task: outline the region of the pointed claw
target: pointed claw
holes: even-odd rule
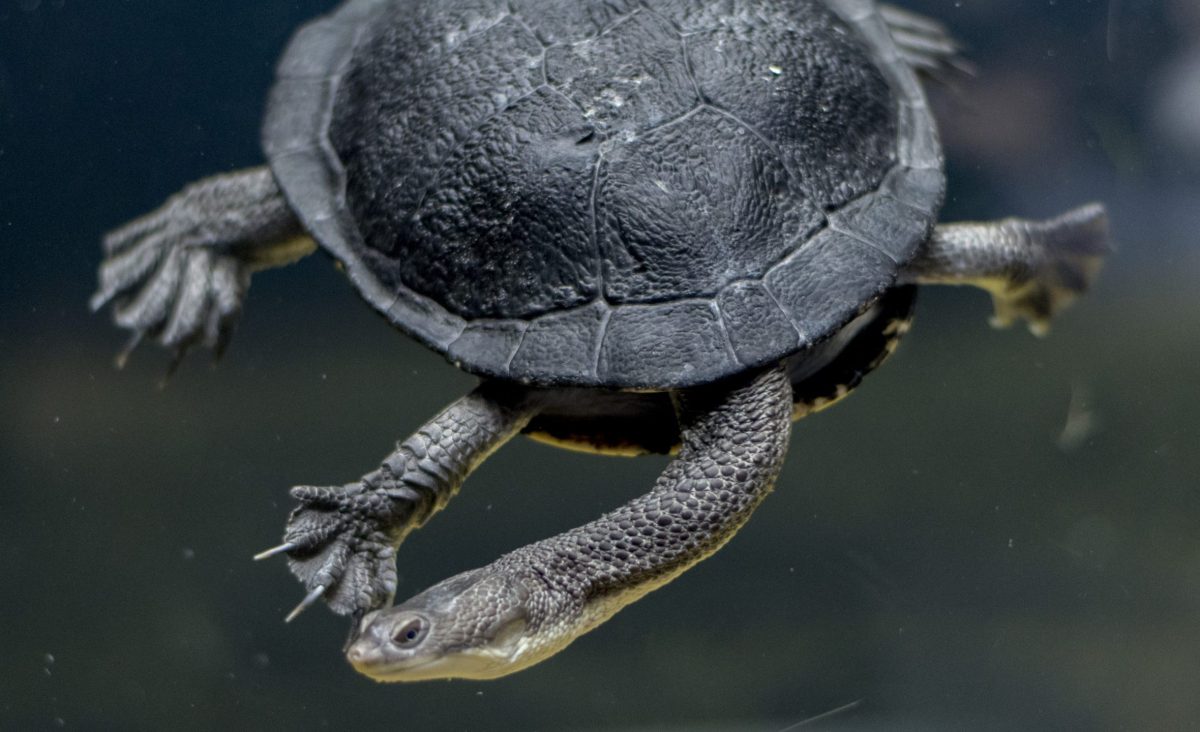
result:
[[[176,373],[182,362],[188,350],[187,346],[181,346],[174,349],[164,374],[159,380],[157,386],[159,390],[165,390]]]
[[[89,309],[94,313],[102,309],[116,294],[112,287],[101,287],[89,300]]]
[[[362,620],[367,611],[361,607],[351,613],[351,624],[349,633],[342,650],[343,654],[345,653],[361,634],[362,624]]]
[[[327,588],[323,585],[318,585],[294,608],[285,619],[284,623],[290,623],[310,606],[316,603],[325,592]]]
[[[143,340],[145,333],[139,330],[134,332],[124,348],[119,352],[114,361],[116,369],[123,370],[126,366],[132,353],[136,350]]]
[[[288,542],[261,552],[253,557],[253,561],[260,561],[282,554],[289,552],[297,548],[296,544],[292,542]]]

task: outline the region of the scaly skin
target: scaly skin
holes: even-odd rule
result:
[[[406,536],[446,506],[468,475],[491,453],[522,430],[536,410],[526,391],[488,382],[449,406],[403,442],[378,468],[355,483],[337,487],[296,487],[291,495],[301,503],[289,519],[283,545],[259,556],[287,552],[291,570],[310,593],[299,609],[324,596],[333,612],[347,614],[391,602],[396,586],[395,551]]]
[[[1099,271],[1105,256],[1112,251],[1107,215],[1103,205],[1089,204],[1045,222],[1016,219],[979,223],[958,223],[939,226],[931,239],[900,277],[901,283],[973,285],[992,293],[995,308],[994,325],[1007,328],[1018,319],[1025,319],[1035,334],[1045,335],[1053,317],[1089,288]]]
[[[714,552],[734,536],[772,488],[783,463],[789,439],[792,407],[791,384],[782,365],[759,373],[677,395],[683,442],[678,456],[668,465],[651,491],[593,522],[509,553],[486,567],[450,578],[398,606],[368,615],[347,656],[357,670],[383,682],[444,678],[492,678],[518,671],[553,655],[633,601],[668,582]]]
[[[89,303],[94,311],[113,303],[116,324],[133,332],[132,341],[118,359],[120,365],[144,337],[154,338],[175,354],[175,364],[194,344],[201,343],[219,353],[225,348],[240,312],[252,273],[261,269],[292,263],[315,249],[281,194],[269,169],[260,167],[207,178],[191,184],[165,202],[159,209],[132,221],[106,235],[104,242],[105,259],[99,270],[99,288]]]
[[[786,452],[792,410],[791,385],[781,364],[764,371],[675,395],[684,445],[649,493],[582,527],[517,550],[484,567],[444,581],[399,606],[388,608],[396,586],[395,551],[406,535],[444,507],[470,473],[487,456],[527,425],[548,393],[490,381],[446,409],[407,440],[373,472],[354,484],[330,488],[299,487],[292,494],[302,503],[290,518],[284,544],[259,556],[287,553],[292,570],[310,592],[297,611],[323,597],[338,614],[367,614],[347,655],[358,670],[382,681],[503,676],[547,658],[646,593],[666,583],[728,542],[771,488]],[[178,355],[198,341],[220,348],[232,328],[252,272],[294,261],[312,248],[265,167],[199,181],[169,200],[162,208],[109,234],[94,308],[115,302],[118,323],[141,337],[154,336]],[[1047,222],[1008,221],[940,226],[914,262],[899,277],[899,283],[974,284],[992,292],[1000,325],[1025,317],[1038,332],[1058,310],[1088,287],[1110,245],[1104,208],[1092,204]]]

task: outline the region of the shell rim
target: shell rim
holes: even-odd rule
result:
[[[262,143],[273,173],[291,207],[317,242],[339,262],[360,294],[392,324],[443,355],[456,366],[477,375],[548,386],[579,386],[656,390],[682,388],[710,382],[771,363],[819,343],[869,307],[894,283],[898,272],[932,231],[945,191],[942,151],[934,120],[916,73],[904,62],[873,0],[823,0],[843,21],[855,27],[899,102],[897,158],[878,188],[827,214],[827,224],[760,278],[732,282],[713,297],[680,298],[662,303],[610,306],[602,300],[528,319],[463,319],[431,299],[402,286],[397,293],[382,285],[348,239],[360,236],[345,200],[345,173],[327,134],[338,84],[365,28],[393,0],[348,0],[332,12],[299,28],[279,62],[263,125]],[[800,338],[795,346],[767,356],[742,360],[734,350],[719,303],[724,292],[751,282],[764,288],[769,274],[811,247],[817,239],[836,236],[884,254],[894,263],[889,277],[841,305],[835,324],[818,333],[806,333],[796,325]],[[602,372],[601,355],[611,314],[619,310],[694,302],[706,304],[724,341],[725,352],[698,365],[682,364],[677,372],[649,380]],[[512,368],[526,334],[538,320],[599,307],[606,309],[591,371],[555,370],[546,363],[535,369]],[[865,209],[882,200],[890,200],[916,219],[912,234],[897,251],[883,250],[856,223],[856,214],[870,220]],[[506,361],[473,358],[463,338],[517,340]],[[779,309],[795,325],[786,308]]]

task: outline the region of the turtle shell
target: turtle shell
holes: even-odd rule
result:
[[[305,227],[343,265],[363,297],[395,324],[472,373],[546,385],[673,389],[709,382],[801,352],[835,333],[884,293],[930,232],[945,189],[940,144],[919,82],[900,56],[874,2],[855,0],[352,0],[296,33],[280,64],[264,124],[264,147],[277,180]]]

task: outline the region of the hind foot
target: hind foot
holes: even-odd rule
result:
[[[1108,222],[1104,209],[1098,205],[1090,205],[1075,210],[1047,222],[1012,221],[1005,224],[1020,230],[1020,235],[1031,242],[1028,270],[1009,279],[988,283],[987,288],[992,296],[995,312],[991,322],[994,327],[1004,328],[1012,326],[1018,319],[1024,319],[1034,334],[1043,336],[1048,333],[1051,320],[1091,287],[1103,265],[1104,259],[1111,251]]]
[[[978,286],[992,294],[995,310],[992,324],[998,327],[1007,327],[1019,319],[1026,320],[1034,334],[1043,335],[1048,331],[1051,319],[1090,287],[1101,268],[1105,257],[1113,251],[1107,215],[1102,205],[1089,204],[1047,221],[1012,219],[983,223],[958,223],[939,226],[919,254],[900,275],[900,284],[965,284]]]

